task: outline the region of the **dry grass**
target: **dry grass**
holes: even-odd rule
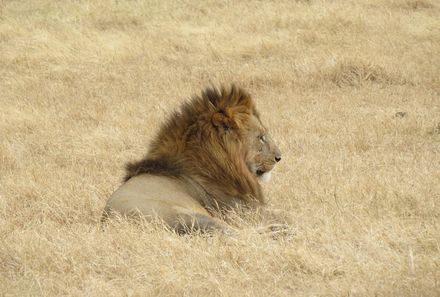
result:
[[[301,1],[255,1],[239,3],[227,1],[180,2],[168,1],[28,1],[0,1],[0,296],[10,296],[439,296],[440,290],[440,4],[435,0]],[[295,235],[275,239],[252,231],[262,222],[258,220],[242,221],[243,232],[237,237],[178,236],[152,224],[115,221],[104,232],[98,222],[106,199],[120,183],[125,162],[141,157],[161,120],[181,102],[210,83],[227,83],[235,81],[252,92],[265,120],[284,153],[270,185],[265,186],[270,210],[282,209],[280,216],[289,220]]]

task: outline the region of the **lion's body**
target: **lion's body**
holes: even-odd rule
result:
[[[182,232],[187,228],[191,228],[193,224],[197,224],[197,227],[203,230],[210,230],[221,229],[227,232],[227,227],[223,225],[221,221],[211,217],[207,210],[194,198],[195,196],[183,182],[175,178],[148,174],[142,174],[134,177],[129,180],[116,190],[107,203],[105,211],[108,214],[115,211],[124,216],[135,217],[140,215],[148,219],[160,219],[173,229]]]
[[[125,183],[110,197],[105,209],[106,213],[116,212],[125,216],[140,215],[160,218],[172,228],[180,232],[190,229],[228,231],[228,226],[211,215],[217,211],[229,210],[239,205],[255,206],[265,204],[258,178],[270,173],[276,162],[280,160],[280,152],[268,135],[266,129],[262,124],[251,98],[246,92],[233,86],[229,91],[225,90],[206,89],[200,97],[196,97],[186,104],[166,122],[153,142],[147,155],[143,160],[128,165]]]

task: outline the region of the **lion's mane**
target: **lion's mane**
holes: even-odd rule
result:
[[[250,157],[249,146],[245,141],[244,132],[249,129],[247,120],[252,114],[259,119],[253,100],[247,92],[233,85],[231,88],[208,88],[202,92],[202,96],[195,96],[189,101],[183,104],[180,109],[170,116],[162,126],[152,143],[146,156],[142,160],[127,164],[125,182],[134,176],[144,173],[174,177],[186,182],[196,194],[203,205],[208,208],[222,208],[229,205],[232,201],[250,203],[264,204],[264,199],[261,188],[255,175],[250,172],[246,163]]]

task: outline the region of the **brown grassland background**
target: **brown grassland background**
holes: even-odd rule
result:
[[[432,0],[300,1],[27,1],[0,1],[0,296],[440,296],[440,2]],[[251,92],[263,117],[283,153],[283,159],[276,168],[271,182],[264,185],[268,206],[276,220],[289,222],[290,232],[275,237],[254,231],[274,217],[252,216],[236,222],[242,230],[238,236],[179,236],[156,225],[115,220],[103,231],[99,221],[105,201],[121,183],[125,162],[141,158],[163,119],[181,103],[211,84],[229,84],[234,82]]]

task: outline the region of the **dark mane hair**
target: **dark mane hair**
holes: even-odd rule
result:
[[[213,204],[226,203],[233,198],[249,202],[254,201],[264,204],[264,199],[257,178],[247,169],[246,160],[248,149],[243,142],[242,131],[247,128],[247,121],[251,115],[259,117],[252,99],[248,93],[242,89],[233,85],[229,88],[222,87],[218,89],[213,87],[205,89],[200,96],[195,96],[189,101],[184,103],[179,110],[173,113],[162,126],[150,146],[148,153],[142,160],[127,164],[125,181],[137,175],[146,173],[156,175],[163,175],[182,179],[190,182],[203,190],[209,198],[215,200]]]

